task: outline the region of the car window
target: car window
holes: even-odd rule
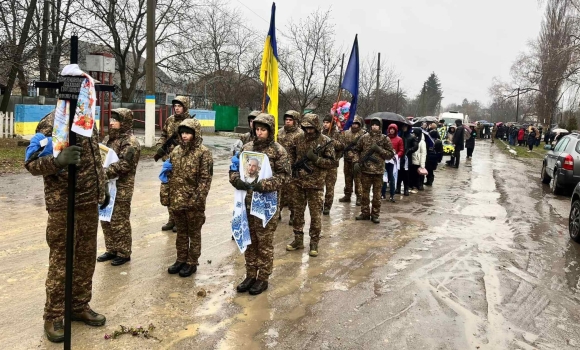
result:
[[[580,153],[580,142],[577,142],[575,148],[576,152],[579,153]]]
[[[561,152],[565,149],[569,142],[569,138],[567,137],[565,137],[559,141],[554,150],[554,152]]]

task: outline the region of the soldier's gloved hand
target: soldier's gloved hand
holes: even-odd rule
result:
[[[357,176],[360,174],[361,170],[360,165],[359,163],[355,163],[353,167],[353,173],[356,177]]]
[[[82,147],[74,145],[68,147],[61,151],[55,160],[57,166],[62,168],[70,164],[74,164],[76,165],[80,163],[80,159]]]
[[[109,184],[108,182],[105,186],[105,197],[103,202],[100,206],[101,211],[102,210],[106,208],[110,202],[110,197]]]
[[[234,186],[237,190],[241,190],[246,191],[250,188],[249,184],[245,182],[239,178],[234,182]]]
[[[164,155],[165,157],[166,152],[160,147],[156,152],[155,157],[154,155],[154,160],[157,161],[163,157]]]
[[[375,143],[371,146],[371,150],[373,150],[375,152],[379,152],[383,149]]]
[[[318,160],[319,156],[315,153],[313,149],[309,149],[306,155],[307,157],[310,161],[315,162]]]
[[[256,183],[253,187],[253,191],[258,192],[263,192],[263,186],[262,181],[260,181]]]

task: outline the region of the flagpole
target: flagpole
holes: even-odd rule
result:
[[[337,98],[337,102],[336,103],[338,108],[338,103],[340,100],[342,88],[341,87],[343,74],[344,56],[344,52],[342,55],[340,72],[339,81],[339,86]],[[329,132],[329,135],[331,135],[333,131],[334,125],[334,118],[331,118],[331,124]]]
[[[262,113],[264,113],[266,108],[266,104],[267,88],[267,84],[268,72],[267,70],[263,72],[265,72],[264,81],[263,95],[262,106]]]

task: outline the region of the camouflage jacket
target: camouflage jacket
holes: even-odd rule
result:
[[[354,150],[357,138],[361,137],[367,132],[362,128],[365,125],[361,117],[355,115],[355,122],[357,122],[362,126],[355,134],[350,129],[340,134],[341,141],[344,145],[343,154],[345,162],[353,162],[353,158],[356,152]],[[345,152],[346,148],[349,148],[349,150]]]
[[[255,140],[255,135],[252,133],[254,132],[250,132],[243,134],[240,138],[240,139],[244,145]]]
[[[334,165],[337,169],[339,167],[339,163],[340,157],[341,159],[343,155],[344,145],[342,141],[342,136],[340,132],[336,127],[334,131],[329,137],[329,132],[326,130],[322,130],[322,134],[333,139],[334,140],[333,144],[335,152],[335,158]]]
[[[287,151],[288,155],[289,163],[292,164],[296,163],[295,154],[296,154],[295,149],[295,139],[304,133],[302,129],[297,126],[289,127],[285,126],[280,128],[278,132],[278,143]]]
[[[303,189],[323,189],[324,185],[325,169],[332,169],[335,165],[335,151],[331,143],[320,153],[316,163],[309,160],[306,162],[313,170],[312,174],[308,174],[304,169],[295,169],[296,185]],[[300,162],[307,154],[310,149],[314,149],[318,147],[327,144],[331,139],[321,134],[321,129],[318,115],[314,114],[306,114],[303,118],[302,123],[302,127],[314,127],[316,131],[315,135],[310,135],[305,132],[295,139],[296,162]]]
[[[211,151],[202,144],[201,129],[201,125],[198,120],[189,118],[181,122],[180,126],[185,126],[195,131],[193,143],[184,143],[179,135],[180,144],[174,148],[170,155],[170,161],[173,167],[169,179],[169,197],[170,202],[169,207],[172,210],[194,210],[198,212],[205,212],[206,199],[210,189],[213,173],[213,160]]]
[[[104,170],[108,179],[119,178],[116,182],[117,190],[116,201],[131,201],[133,193],[137,166],[140,156],[140,144],[132,133],[133,125],[133,114],[131,110],[124,108],[112,109],[112,113],[117,114],[121,124],[121,128],[117,130],[109,129],[109,135],[104,138],[103,143],[114,151],[119,156],[119,161],[112,164]]]
[[[382,134],[381,131],[371,131],[370,132],[361,137],[356,146],[354,147],[355,151],[354,162],[361,162],[361,172],[368,174],[384,174],[385,170],[385,160],[389,160],[393,158],[394,152],[391,141],[387,136]],[[376,161],[369,160],[363,163],[362,160],[369,152],[373,153],[370,149],[373,144],[376,144],[381,147],[381,151],[372,154]]]
[[[269,161],[272,172],[272,177],[261,180],[263,192],[271,192],[278,191],[290,180],[291,172],[287,151],[279,143],[274,141],[274,117],[265,113],[261,113],[254,121],[254,123],[261,123],[266,125],[269,130],[269,136],[267,140],[262,140],[256,139],[243,146],[242,151],[249,151],[262,153],[268,156]],[[241,177],[239,171],[229,171],[230,184],[234,185],[235,181]],[[249,190],[246,196],[246,208],[250,208],[253,191]]]
[[[183,114],[179,115],[171,115],[165,122],[162,129],[161,136],[158,140],[156,144],[157,148],[161,146],[171,137],[176,134],[179,126],[184,120],[193,118],[187,110]],[[163,162],[168,159],[171,152],[176,146],[170,146],[168,154],[162,157]]]
[[[77,135],[77,145],[82,147],[81,161],[77,168],[77,175],[75,207],[86,209],[93,208],[97,211],[97,203],[104,203],[106,179],[98,144],[98,133],[95,127],[90,138]],[[56,165],[55,158],[51,155],[38,158],[31,158],[25,165],[26,169],[34,176],[43,175],[46,209],[50,211],[67,210],[68,186],[68,174],[67,167],[61,168]],[[41,133],[48,137],[52,136],[54,121],[54,112],[51,112],[40,121],[35,133]]]

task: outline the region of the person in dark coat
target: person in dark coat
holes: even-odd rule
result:
[[[404,186],[404,192],[402,193],[406,196],[409,196],[409,191],[411,186],[409,174],[409,170],[411,166],[412,155],[418,148],[418,144],[414,135],[411,131],[408,125],[403,124],[401,127],[400,137],[403,139],[403,143],[405,155],[400,161],[400,170],[398,171],[397,182],[397,187],[396,194],[401,194],[401,182]]]
[[[427,155],[426,165],[426,169],[428,172],[425,185],[428,186],[432,186],[435,179],[434,172],[437,168],[438,163],[440,163],[442,159],[443,155],[443,145],[439,134],[436,130],[432,130],[428,133],[434,141],[434,143],[432,146],[428,146]]]
[[[475,145],[475,139],[477,135],[477,133],[474,127],[472,125],[470,128],[471,133],[471,137],[467,140],[465,142],[465,147],[467,150],[467,159],[471,159]]]
[[[450,163],[449,163],[451,167],[455,168],[459,168],[460,158],[460,153],[464,148],[464,128],[462,124],[462,120],[458,118],[455,122],[457,127],[453,139],[454,149],[454,153],[451,157]]]

